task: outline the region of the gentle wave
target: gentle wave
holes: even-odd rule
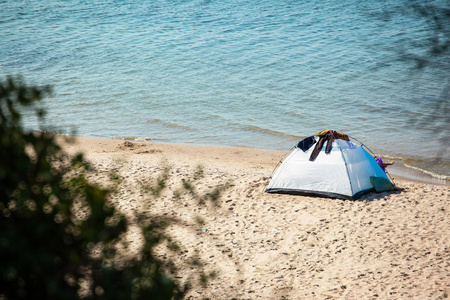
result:
[[[419,157],[413,158],[415,157],[404,157],[395,155],[382,154],[378,153],[374,156],[385,158],[383,159],[396,162],[396,166],[400,165],[407,168],[411,169],[430,176],[437,179],[450,182],[450,175],[444,175],[445,170],[450,166],[450,161],[433,158],[427,160],[429,161],[424,161],[424,159]],[[433,165],[439,165],[440,173],[431,171]],[[421,165],[426,165],[429,167],[418,167]]]
[[[180,130],[195,131],[197,130],[191,127],[178,124],[161,120],[159,119],[150,119],[146,121],[149,124],[156,124],[163,125],[164,127],[180,129]]]
[[[449,181],[450,181],[450,176],[443,175],[432,172],[428,170],[417,167],[406,163],[404,163],[404,166],[411,169],[424,173],[438,179]]]
[[[233,124],[237,127],[238,127],[244,131],[251,132],[261,133],[269,135],[282,137],[292,139],[301,139],[305,137],[301,137],[284,133],[282,132],[272,130],[263,128],[257,126],[249,125],[239,125]]]

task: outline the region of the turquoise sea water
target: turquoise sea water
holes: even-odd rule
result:
[[[101,137],[128,137],[182,143],[253,147],[267,149],[288,150],[302,137],[312,135],[323,129],[336,129],[358,139],[378,154],[392,158],[401,164],[447,179],[450,175],[450,156],[448,148],[448,96],[444,91],[450,80],[449,57],[438,57],[428,68],[416,69],[413,61],[400,59],[400,53],[426,55],[426,42],[430,36],[430,24],[404,9],[406,2],[388,1],[327,0],[321,1],[219,0],[147,1],[84,0],[64,1],[49,0],[33,1],[3,0],[0,4],[0,76],[21,75],[30,83],[54,85],[55,96],[45,101],[49,122],[67,132],[75,129],[78,135]],[[28,128],[37,129],[36,123],[30,115],[25,123]]]

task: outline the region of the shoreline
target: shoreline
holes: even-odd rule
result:
[[[313,197],[263,193],[271,173],[284,154],[279,151],[240,148],[173,144],[76,137],[74,143],[65,143],[63,137],[57,137],[57,141],[68,154],[82,153],[94,168],[87,180],[107,186],[112,171],[119,175],[122,183],[109,201],[128,219],[129,231],[125,238],[129,246],[123,260],[138,254],[143,241],[135,214],[140,213],[152,220],[169,217],[179,221],[168,226],[165,233],[180,245],[180,250],[171,251],[163,242],[155,248],[155,256],[162,261],[171,260],[178,268],[172,275],[182,285],[191,278],[191,287],[184,299],[325,299],[329,298],[342,299],[420,299],[446,297],[450,292],[450,274],[448,270],[450,258],[450,216],[447,212],[450,202],[450,190],[448,186],[417,182],[396,178],[396,183],[401,189],[389,192],[366,194],[356,201]],[[155,180],[164,172],[168,173],[167,186],[157,198],[142,187],[155,184]],[[201,261],[205,275],[212,276],[206,285],[202,285],[190,264],[194,260]],[[217,187],[221,187],[221,193],[216,202],[207,201],[199,204],[199,196],[211,195]],[[194,193],[181,190],[184,182],[192,183]],[[198,166],[202,167],[201,176],[195,179]]]
[[[390,159],[395,161],[397,163],[387,168],[388,173],[394,180],[404,180],[416,182],[450,186],[450,180],[442,179],[412,168],[403,165],[402,161],[397,161],[394,159]],[[129,141],[133,143],[149,143],[175,145],[178,147],[189,147],[193,146],[198,147],[227,148],[225,149],[251,149],[257,151],[261,151],[278,152],[280,161],[290,151],[264,149],[241,146],[208,145],[206,144],[180,144],[173,142],[139,138],[133,137],[125,137],[121,138],[117,137],[88,137],[76,135],[72,137],[83,139],[122,141]],[[274,165],[274,169],[278,162]],[[66,137],[71,137],[70,134]],[[60,135],[65,136],[67,135]]]
[[[395,178],[399,178],[405,180],[416,182],[426,183],[439,185],[450,186],[450,181],[445,179],[440,179],[420,171],[398,164],[399,165],[395,165],[389,166],[388,172]]]

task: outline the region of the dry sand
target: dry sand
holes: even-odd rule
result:
[[[263,191],[275,166],[285,153],[252,149],[169,144],[148,142],[140,143],[116,140],[77,138],[76,143],[63,146],[70,153],[82,152],[97,169],[90,180],[106,183],[109,172],[118,171],[124,180],[118,195],[112,200],[120,211],[129,217],[131,225],[136,212],[154,214],[176,218],[181,221],[169,227],[168,232],[181,246],[181,250],[172,253],[162,246],[157,249],[159,258],[172,258],[180,268],[176,277],[181,283],[194,274],[188,262],[196,258],[203,261],[206,274],[215,272],[216,276],[204,288],[195,280],[186,298],[191,299],[444,299],[450,295],[450,207],[449,186],[423,183],[396,179],[396,185],[405,190],[401,191],[367,194],[357,201],[348,201],[311,197],[267,194]],[[191,181],[199,165],[203,168],[203,177],[194,182],[196,194],[208,194],[217,186],[227,187],[216,207],[210,203],[199,205],[195,197],[181,189],[182,180]],[[162,174],[165,167],[169,167],[168,188],[156,199],[141,188]],[[136,226],[132,226],[128,238],[133,248],[138,249],[142,241]]]

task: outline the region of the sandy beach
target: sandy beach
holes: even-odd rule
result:
[[[138,249],[142,241],[133,216],[138,213],[166,216],[179,220],[168,228],[168,233],[181,247],[175,252],[168,251],[164,244],[157,248],[158,258],[173,259],[178,269],[174,277],[182,283],[190,278],[194,282],[185,299],[436,299],[444,299],[450,297],[450,189],[448,185],[437,185],[395,178],[395,183],[402,191],[366,194],[358,202],[313,197],[267,194],[263,192],[276,165],[285,153],[254,149],[171,144],[167,143],[139,142],[108,139],[77,138],[75,143],[63,143],[64,149],[71,154],[82,152],[96,169],[88,179],[107,185],[109,172],[115,171],[124,179],[118,193],[111,200],[130,221],[129,241],[132,249]],[[204,262],[205,275],[214,274],[205,288],[197,281],[189,264],[194,258]],[[155,182],[163,174],[167,174],[167,188],[157,197],[153,197],[144,187]],[[215,187],[221,187],[221,196],[215,204],[210,201],[199,204],[199,200],[206,199],[201,195],[214,195]],[[181,189],[183,182],[192,183],[192,192]]]

